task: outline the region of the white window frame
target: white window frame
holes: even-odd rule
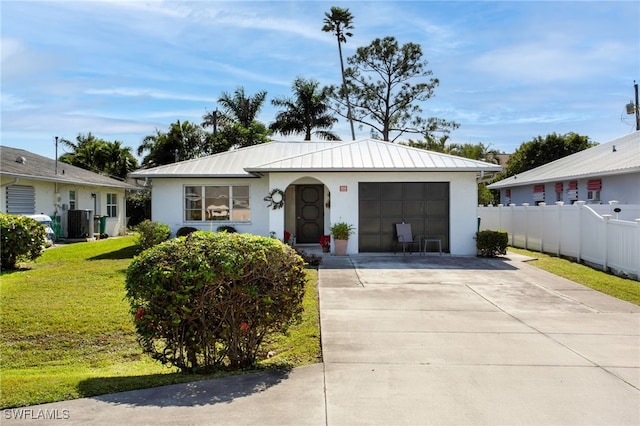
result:
[[[77,192],[74,190],[70,190],[69,193],[69,210],[76,210],[77,208],[77,199],[76,201],[77,196]]]
[[[590,203],[596,203],[601,201],[600,197],[601,195],[601,191],[599,190],[588,190],[587,193],[587,198]]]
[[[247,223],[251,222],[250,185],[203,185],[183,185],[183,218],[184,222],[200,223]],[[219,209],[213,208],[215,205],[211,201],[207,202],[212,197],[207,197],[207,193],[215,192],[219,190],[224,193],[219,196],[221,204],[217,205]],[[192,191],[192,188],[198,188],[193,192],[191,192],[188,198],[187,190]],[[189,202],[197,204],[189,209]],[[241,193],[246,191],[246,196]],[[224,187],[227,190],[225,195]]]
[[[118,216],[118,200],[117,193],[107,193],[106,196],[106,205],[107,217],[112,218],[117,218]]]

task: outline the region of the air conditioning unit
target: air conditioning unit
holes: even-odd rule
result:
[[[68,221],[67,225],[68,234],[68,238],[85,238],[93,236],[92,227],[93,224],[92,219],[92,210],[68,210]]]

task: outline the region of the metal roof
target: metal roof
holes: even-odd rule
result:
[[[201,158],[134,172],[129,176],[137,178],[174,177],[250,177],[256,174],[272,172],[307,171],[313,172],[322,171],[338,172],[353,171],[500,171],[501,167],[497,165],[377,140],[367,139],[349,142],[304,142],[276,141]]]
[[[378,140],[366,139],[346,143],[307,153],[251,167],[246,167],[246,171],[257,172],[312,171],[501,171],[501,166],[455,156],[439,153]]]
[[[576,153],[489,185],[489,189],[496,189],[572,179],[631,173],[640,173],[640,130],[614,140]]]
[[[26,150],[4,146],[0,146],[0,175],[17,178],[26,178],[45,181],[71,184],[96,186],[118,188],[133,189],[137,187],[124,182],[58,161],[56,175],[56,160],[32,153]]]
[[[175,177],[255,177],[244,169],[248,166],[259,164],[322,149],[341,142],[311,142],[273,141],[248,147],[167,165],[159,166],[154,168],[137,170],[128,176],[138,178]]]

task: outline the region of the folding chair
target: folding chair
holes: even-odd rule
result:
[[[395,225],[397,237],[396,244],[394,255],[397,251],[398,245],[402,245],[403,255],[406,254],[406,249],[409,248],[410,254],[413,252],[413,248],[416,244],[418,247],[418,252],[421,252],[420,244],[420,240],[417,236],[412,234],[411,224],[405,223],[400,223]]]

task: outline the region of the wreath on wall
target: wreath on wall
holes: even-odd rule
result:
[[[284,206],[285,198],[285,193],[281,190],[276,188],[271,191],[268,196],[266,196],[263,200],[269,202],[268,207],[270,207],[274,210],[282,208]]]

